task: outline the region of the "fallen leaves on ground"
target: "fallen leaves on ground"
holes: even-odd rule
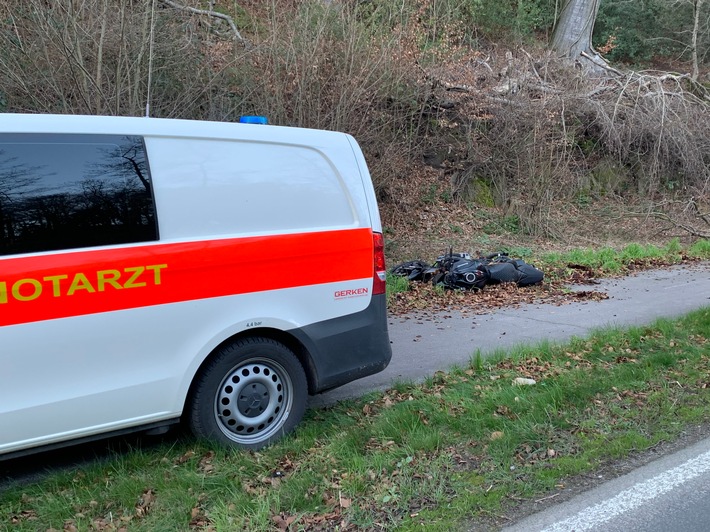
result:
[[[140,497],[136,505],[136,515],[139,517],[143,517],[147,515],[150,511],[155,501],[155,492],[151,489],[146,489]]]
[[[482,291],[445,290],[427,283],[411,282],[407,291],[394,294],[389,298],[388,311],[391,316],[404,316],[411,313],[424,320],[436,314],[445,314],[449,312],[459,312],[465,314],[482,315],[503,307],[517,307],[523,304],[548,304],[561,305],[573,302],[586,301],[598,301],[609,298],[606,293],[592,290],[572,291],[560,284],[544,284],[528,287],[519,287],[513,283],[486,286]]]
[[[24,521],[33,521],[38,519],[37,514],[35,510],[23,510],[17,514],[12,516],[11,521],[11,525],[17,525]]]
[[[497,285],[488,285],[477,291],[453,290],[435,286],[431,283],[410,282],[408,291],[392,294],[388,301],[388,313],[396,317],[412,314],[421,319],[425,320],[435,314],[444,314],[450,312],[470,313],[475,315],[486,314],[503,307],[517,307],[524,304],[546,304],[561,305],[583,301],[601,301],[610,298],[604,291],[588,289],[570,289],[570,286],[595,285],[600,283],[599,278],[605,276],[602,270],[579,264],[569,264],[554,271],[545,271],[545,281],[537,285],[519,288],[515,283],[505,283]],[[659,258],[652,258],[633,261],[625,266],[627,273],[670,266],[669,262]],[[695,262],[691,257],[680,257],[684,263]]]
[[[202,456],[198,464],[198,469],[201,473],[206,475],[210,474],[214,472],[214,467],[213,462],[215,455],[215,451],[209,451]]]
[[[192,508],[190,517],[189,528],[192,529],[209,530],[211,523],[211,521],[206,513],[206,507],[209,503],[207,494],[201,493],[199,497],[196,505]]]

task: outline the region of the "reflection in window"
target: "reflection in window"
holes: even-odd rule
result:
[[[0,134],[0,255],[157,240],[157,229],[146,155],[142,138],[136,136],[32,134]]]

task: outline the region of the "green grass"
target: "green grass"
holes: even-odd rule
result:
[[[688,253],[691,257],[696,258],[706,259],[710,257],[710,240],[706,239],[700,239],[695,242],[689,249]]]
[[[409,291],[409,282],[406,277],[397,276],[392,274],[388,272],[387,277],[386,285],[387,297],[390,298],[394,294]]]
[[[677,264],[686,259],[695,259],[706,260],[710,259],[710,241],[703,239],[697,241],[688,248],[684,248],[676,238],[664,246],[646,245],[636,243],[630,244],[621,249],[606,248],[598,249],[578,249],[563,253],[544,253],[532,260],[536,265],[544,270],[548,279],[555,279],[564,280],[569,276],[573,266],[588,268],[598,276],[603,276],[623,274],[633,269],[640,269]]]
[[[687,425],[707,422],[710,414],[710,307],[676,320],[663,320],[646,327],[602,330],[588,338],[576,338],[566,345],[540,344],[491,354],[473,353],[470,365],[435,374],[421,384],[398,383],[390,390],[309,412],[294,435],[259,453],[217,450],[188,439],[156,447],[119,452],[107,460],[67,472],[51,473],[38,482],[5,490],[0,496],[0,529],[27,531],[54,529],[143,530],[276,530],[290,522],[293,529],[412,530],[449,530],[461,528],[466,520],[504,514],[511,500],[546,496],[568,482],[568,477],[592,470],[607,460],[621,457],[676,437]],[[514,386],[516,376],[536,379],[535,386]]]

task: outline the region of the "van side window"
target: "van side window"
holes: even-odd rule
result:
[[[0,255],[4,255],[158,240],[157,226],[148,165],[143,139],[137,136],[61,134],[0,134]]]

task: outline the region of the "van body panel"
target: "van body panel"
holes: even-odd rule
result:
[[[368,228],[355,230],[265,236],[236,239],[202,240],[128,247],[16,258],[0,258],[2,273],[0,280],[0,304],[4,305],[0,325],[6,325],[183,301],[350,280],[354,278],[369,279],[372,267],[371,245],[372,233]],[[276,253],[283,257],[277,274],[270,275],[264,259]]]
[[[161,216],[161,236],[168,239],[201,237],[207,235],[266,233],[326,230],[370,226],[367,204],[347,192],[348,185],[362,187],[358,173],[356,183],[346,183],[341,169],[321,152],[315,149],[281,144],[223,140],[219,141],[163,138],[146,138],[146,144],[152,165],[156,200]],[[189,202],[210,207],[204,211],[179,208]],[[338,149],[332,156],[337,161],[343,159]],[[342,146],[349,150],[349,143]]]
[[[378,295],[373,297],[368,308],[360,312],[343,317],[313,323],[297,330],[291,331],[307,348],[318,370],[318,379],[315,385],[315,392],[322,392],[385,369],[391,359],[391,355],[383,357],[380,350],[383,343],[390,343],[386,323],[386,296]]]
[[[374,232],[382,233],[382,227],[380,214],[378,208],[375,191],[364,155],[361,149],[354,138],[348,134],[347,139],[351,146],[352,151],[361,176],[361,182],[363,187],[364,197],[368,207],[370,220],[370,224]]]
[[[101,432],[180,416],[192,379],[209,353],[229,338],[255,327],[285,331],[313,349],[308,354],[315,358],[314,393],[333,387],[330,383],[343,377],[335,374],[340,364],[321,365],[319,361],[335,355],[340,360],[356,360],[360,355],[360,341],[346,340],[333,351],[321,345],[321,336],[332,336],[335,319],[323,319],[330,314],[317,303],[329,296],[339,308],[341,327],[348,329],[351,315],[356,318],[355,326],[363,320],[360,314],[372,315],[372,310],[362,309],[363,298],[333,299],[335,291],[356,290],[366,281],[321,285],[316,293],[305,287],[186,302],[23,324],[1,329],[4,345],[23,347],[2,353],[3,376],[3,388],[0,394],[0,454],[21,448],[24,441],[37,445],[54,440],[86,436]],[[362,365],[376,372],[370,358],[382,361],[381,346],[363,358]],[[349,362],[345,371],[348,375],[358,363]],[[274,316],[273,305],[279,304],[280,315]],[[26,393],[38,389],[43,393]]]
[[[391,359],[384,295],[373,295],[374,234],[382,231],[374,191],[362,153],[353,138],[341,133],[267,126],[137,118],[30,115],[0,115],[0,147],[19,154],[22,172],[0,156],[0,194],[12,201],[0,205],[0,420],[0,455],[181,418],[194,381],[216,351],[229,341],[272,329],[300,344],[310,392],[316,393],[383,369]],[[64,218],[71,225],[53,241],[52,233]],[[45,154],[35,163],[29,159],[33,143]],[[111,164],[77,158],[106,156]],[[74,236],[90,229],[85,245]],[[103,231],[112,236],[102,245]],[[129,222],[138,229],[125,230]]]

